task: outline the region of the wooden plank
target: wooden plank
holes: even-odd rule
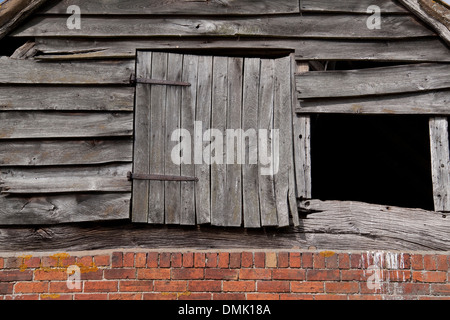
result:
[[[167,89],[166,122],[165,126],[166,130],[165,135],[165,143],[166,147],[164,163],[165,167],[164,171],[166,175],[170,175],[179,176],[181,173],[181,166],[173,162],[171,151],[174,146],[180,141],[172,142],[172,133],[179,129],[181,124],[181,120],[182,88],[178,86],[168,86]],[[181,182],[169,181],[165,183],[165,224],[180,224],[181,208]],[[175,54],[168,54],[168,70],[167,79],[174,81],[182,81],[183,63],[183,55]]]
[[[301,102],[301,106],[296,109],[296,112],[300,114],[317,113],[337,113],[360,114],[428,114],[439,115],[450,114],[450,91],[447,90],[443,91],[436,91],[424,93],[405,94],[395,95],[379,96],[375,99],[372,97],[365,97],[328,99],[310,100],[306,99]]]
[[[437,117],[435,118],[430,118],[430,142],[431,150],[432,170],[433,188],[435,211],[450,212],[450,158],[449,133],[448,118]]]
[[[264,1],[245,0],[233,1],[209,0],[192,1],[186,0],[167,0],[163,1],[157,0],[135,0],[131,1],[115,0],[110,0],[106,3],[96,1],[80,0],[65,0],[45,6],[38,12],[42,14],[66,14],[67,7],[71,5],[78,5],[82,10],[82,15],[121,15],[125,14],[130,15],[187,15],[191,14],[198,15],[257,15],[268,14],[299,13],[299,4],[297,0],[277,0],[276,3],[268,0]]]
[[[226,161],[226,176],[224,188],[225,196],[225,200],[223,209],[224,221],[224,225],[230,227],[242,227],[242,167],[238,160],[238,156],[241,146],[241,140],[233,135],[230,136],[224,131],[226,142],[226,152],[224,161]],[[228,74],[227,105],[226,110],[227,114],[226,119],[226,129],[236,132],[242,128],[242,118],[243,74],[244,62],[243,58],[228,58]],[[233,145],[233,157],[231,157],[231,145]]]
[[[71,30],[66,27],[67,18],[56,16],[47,16],[33,18],[26,24],[14,31],[10,36],[17,37],[100,37],[153,37],[170,36],[175,37],[186,36],[253,36],[318,38],[328,39],[332,38],[347,39],[401,39],[434,36],[434,32],[423,25],[412,15],[381,15],[382,29],[372,30],[367,27],[367,15],[355,15],[325,14],[323,15],[296,15],[265,17],[206,19],[174,18],[143,18],[127,19],[123,17],[83,17],[83,26],[81,30],[75,29]]]
[[[97,39],[89,41],[75,38],[66,39],[52,38],[40,38],[36,38],[36,47],[42,54],[35,59],[48,60],[68,60],[126,58],[134,59],[137,48],[173,50],[188,49],[193,51],[200,50],[205,54],[205,50],[214,50],[240,52],[244,55],[254,52],[259,55],[264,53],[273,55],[279,52],[295,51],[297,60],[309,61],[314,60],[342,60],[349,61],[353,60],[376,61],[425,62],[450,62],[450,56],[448,47],[436,38],[429,38],[388,41],[368,40],[318,40],[312,39],[302,40],[267,38],[263,40],[256,40],[252,38],[217,38],[211,37],[199,39],[184,38],[180,39],[138,39],[134,40],[118,39]]]
[[[198,67],[197,93],[196,114],[196,121],[202,122],[202,128],[198,128],[194,133],[194,140],[202,142],[200,147],[197,146],[194,152],[194,159],[196,164],[195,169],[195,174],[199,180],[195,186],[196,208],[196,218],[197,224],[206,224],[211,223],[211,181],[210,164],[204,162],[204,150],[209,146],[209,142],[204,143],[204,130],[210,129],[211,125],[212,86],[213,68],[213,56],[199,56]]]
[[[44,110],[69,111],[133,111],[134,107],[134,88],[130,87],[71,87],[51,86],[0,86],[0,111],[17,110],[25,111]]]
[[[91,84],[129,84],[131,76],[134,71],[134,61],[126,60],[97,63],[89,62],[55,63],[39,63],[33,60],[18,60],[2,57],[0,60],[0,69],[3,71],[0,74],[0,84],[82,84],[86,85]]]
[[[129,219],[130,193],[107,193],[105,194],[77,194],[55,195],[49,195],[33,197],[27,196],[24,197],[0,195],[0,224],[3,225],[22,225],[50,225],[66,223],[73,223]],[[41,244],[41,249],[47,247]]]
[[[244,62],[243,107],[242,122],[244,134],[243,141],[243,156],[244,164],[242,168],[243,207],[244,215],[244,228],[257,228],[261,227],[260,203],[259,194],[259,188],[258,148],[257,133],[259,117],[259,99],[260,77],[261,60],[258,58],[247,58]],[[248,133],[248,139],[244,136]]]
[[[292,195],[289,191],[290,185],[288,180],[292,170],[294,170],[293,164],[292,125],[292,110],[291,71],[290,57],[275,60],[275,77],[274,100],[274,128],[279,130],[280,141],[279,142],[279,153],[275,152],[275,168],[279,169],[274,179],[276,200],[278,219],[278,227],[284,227],[289,226],[289,219],[290,213],[289,202]]]
[[[57,112],[53,113],[43,112],[24,112],[9,111],[5,112],[0,112],[0,126],[2,129],[0,133],[0,139],[15,139],[58,138],[95,137],[131,136],[133,131],[133,113],[61,113]]]
[[[274,128],[274,81],[275,63],[273,59],[265,59],[261,61],[261,75],[259,87],[259,129],[263,129],[267,130],[270,138],[270,133]],[[261,225],[265,227],[270,226],[277,226],[278,224],[277,207],[275,201],[274,178],[274,174],[262,175],[260,167],[259,186],[259,194],[261,221]],[[261,164],[262,159],[261,154],[264,153],[271,156],[269,165],[274,165],[274,143],[273,139],[269,139],[267,147],[259,143],[260,165],[267,168],[268,166]]]
[[[226,171],[226,166],[224,163],[224,154],[222,137],[226,129],[228,98],[228,58],[224,57],[214,57],[213,62],[213,76],[212,109],[211,128],[216,132],[211,132],[211,151],[210,149],[211,158],[209,162],[211,166],[211,224],[215,226],[225,226],[226,220],[224,213],[224,207],[228,205],[225,201]]]
[[[149,135],[150,129],[150,107],[149,102],[151,99],[151,86],[144,84],[136,84],[136,91],[135,129],[134,136],[135,140],[134,147],[134,164],[133,169],[135,173],[150,174],[150,139]],[[146,180],[133,180],[132,211],[132,221],[135,223],[147,223],[149,210],[150,182]],[[150,78],[152,73],[152,52],[137,51],[136,76],[139,77]]]
[[[390,0],[348,0],[339,2],[331,0],[301,0],[301,12],[334,12],[357,13],[367,13],[369,6],[374,5],[379,7],[382,14],[389,13],[410,13],[407,9],[396,1]]]
[[[378,95],[398,93],[415,92],[448,88],[450,87],[450,79],[448,75],[450,72],[450,65],[446,64],[419,64],[417,65],[409,65],[358,70],[340,71],[309,72],[296,76],[297,90],[300,99],[311,98],[342,97],[374,95]]]
[[[1,183],[1,193],[16,194],[30,194],[87,192],[131,192],[131,184],[127,178],[127,172],[131,171],[131,164],[127,164],[115,165],[117,164],[98,167],[75,167],[68,169],[64,167],[24,168],[16,168],[2,169],[0,177]]]
[[[150,123],[148,137],[150,144],[149,148],[150,156],[150,174],[164,175],[165,143],[165,125],[167,101],[167,86],[151,86],[151,97],[149,101],[150,106]],[[165,219],[164,216],[164,181],[150,181],[149,212],[148,223],[153,224],[163,224]],[[167,80],[168,64],[168,54],[160,52],[152,52],[152,61],[151,78],[159,80]]]
[[[55,141],[49,140],[39,141],[0,141],[0,166],[45,166],[76,165],[101,164],[115,162],[131,162],[133,153],[133,143],[131,139],[99,140],[90,140]]]
[[[196,85],[198,77],[198,56],[189,55],[185,55],[183,63],[183,73],[182,78],[184,82],[192,83],[190,87],[184,87],[182,93],[181,116],[181,127],[186,130],[191,134],[190,149],[191,153],[189,162],[181,164],[181,175],[184,176],[195,177],[195,165],[193,162],[192,152],[194,149],[194,142],[192,138],[194,131],[194,124],[196,115],[197,87]],[[196,221],[195,202],[195,183],[193,182],[183,181],[185,182],[181,182],[181,214],[180,223],[183,225],[195,225]]]

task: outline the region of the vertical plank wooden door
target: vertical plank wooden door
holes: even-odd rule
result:
[[[293,141],[293,80],[292,58],[270,59],[205,56],[142,51],[138,52],[136,79],[143,79],[137,83],[136,94],[134,163],[133,182],[132,220],[140,223],[182,225],[210,224],[215,226],[256,228],[272,226],[283,227],[290,225],[291,216],[297,208],[294,176]]]

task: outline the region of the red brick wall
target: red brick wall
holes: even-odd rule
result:
[[[299,299],[319,300],[324,299],[450,299],[449,267],[450,255],[434,253],[338,252],[288,251],[254,251],[200,251],[196,252],[174,251],[104,251],[98,252],[35,254],[0,254],[0,299],[106,299],[135,299],[139,300],[164,299],[194,300],[229,299],[250,300],[268,299],[272,300]],[[80,273],[80,288],[69,289],[67,283],[69,266],[78,266]]]

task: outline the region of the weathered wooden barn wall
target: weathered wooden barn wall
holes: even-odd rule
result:
[[[262,231],[243,235],[235,230],[217,233],[215,229],[152,229],[124,224],[110,226],[72,225],[38,227],[44,225],[88,221],[130,219],[131,183],[123,178],[131,168],[133,157],[133,125],[134,87],[130,81],[135,73],[136,50],[157,50],[242,56],[281,57],[293,52],[298,63],[313,61],[363,61],[399,63],[404,65],[370,70],[315,72],[297,74],[298,98],[303,101],[296,111],[305,118],[302,130],[308,125],[307,117],[310,112],[383,113],[446,115],[450,113],[449,96],[450,51],[437,34],[396,1],[380,0],[382,29],[367,29],[367,9],[373,1],[290,0],[274,1],[109,1],[107,6],[97,1],[80,0],[74,1],[49,1],[11,34],[10,38],[34,41],[37,52],[33,60],[15,60],[5,57],[0,60],[0,122],[5,124],[0,133],[0,155],[1,177],[8,189],[0,197],[0,225],[39,225],[31,228],[12,227],[0,229],[0,242],[6,250],[15,250],[19,247],[36,249],[44,245],[51,248],[84,247],[140,246],[181,246],[238,247],[254,245],[282,247],[309,246],[344,248],[404,248],[449,250],[448,244],[422,236],[428,233],[422,229],[419,238],[403,236],[417,233],[415,224],[389,218],[379,221],[390,231],[400,227],[401,233],[393,235],[380,230],[354,228],[354,224],[364,226],[364,216],[347,213],[360,210],[378,214],[385,209],[361,204],[339,205],[314,201],[300,204],[301,211],[309,214],[307,219],[301,219],[301,227],[285,231]],[[441,214],[422,210],[412,214],[428,218],[430,228],[437,228],[445,235],[449,225]],[[67,9],[71,4],[81,7],[81,30],[69,29]],[[406,209],[390,208],[391,212],[405,214]],[[326,227],[328,222],[336,225],[333,229]],[[308,194],[307,190],[298,190],[299,194]],[[81,245],[79,239],[88,239]]]

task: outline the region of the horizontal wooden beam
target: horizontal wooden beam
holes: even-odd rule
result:
[[[389,94],[413,92],[450,88],[450,64],[420,64],[418,65],[404,65],[400,66],[344,71],[334,71],[312,72],[296,75],[297,90],[299,99],[314,98],[348,97],[355,96],[382,95]]]
[[[72,165],[84,165],[101,164],[115,162],[131,162],[133,153],[133,141],[128,138],[123,139],[99,140],[48,140],[20,141],[22,140],[0,141],[0,167],[11,166],[49,166]]]
[[[450,90],[443,91],[395,95],[381,95],[375,98],[371,97],[341,98],[319,99],[307,99],[302,101],[300,107],[297,107],[296,112],[300,114],[317,113],[328,113],[359,114],[422,114],[439,115],[450,114]]]
[[[108,17],[86,16],[82,19],[83,27],[79,29],[67,29],[67,18],[56,16],[43,16],[35,17],[11,34],[16,37],[35,37],[39,36],[52,37],[107,37],[111,38],[126,37],[155,37],[170,36],[174,37],[211,36],[248,36],[321,38],[326,39],[334,38],[345,39],[401,39],[434,36],[434,32],[423,25],[412,15],[381,15],[382,28],[373,30],[367,27],[367,15],[349,15],[327,14],[322,16],[312,15],[294,15],[251,18],[202,19],[188,18],[150,18]]]
[[[275,1],[267,0],[262,1],[246,0],[233,1],[213,0],[163,0],[108,0],[108,2],[84,0],[63,0],[55,3],[51,3],[39,10],[39,14],[67,14],[67,8],[72,5],[76,5],[80,7],[83,15],[100,15],[104,14],[113,15],[141,15],[145,14],[154,15],[186,15],[190,14],[201,15],[261,15],[268,14],[299,13],[299,5],[298,0],[279,0]]]
[[[126,112],[122,113],[102,113],[94,112],[76,113],[42,112],[38,111],[34,112],[8,111],[0,112],[0,140],[5,139],[36,139],[92,137],[132,136],[133,132],[133,113]]]
[[[396,1],[390,0],[347,0],[343,1],[325,0],[301,0],[301,12],[342,12],[346,13],[350,12],[355,13],[367,13],[369,6],[374,5],[378,6],[382,13],[406,13],[410,12],[403,6]]]
[[[33,60],[22,60],[10,59],[4,57],[0,59],[0,84],[75,84],[80,85],[97,84],[130,84],[130,79],[134,71],[134,60],[108,61],[100,63],[80,62],[66,63],[62,64],[58,63],[40,63]]]

